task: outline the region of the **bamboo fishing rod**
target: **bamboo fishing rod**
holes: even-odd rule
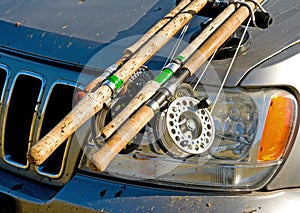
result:
[[[27,155],[28,160],[33,164],[38,165],[42,164],[64,141],[89,119],[102,109],[104,104],[124,85],[133,74],[157,52],[185,25],[205,6],[208,0],[194,0],[189,4],[179,13],[173,18],[161,29],[154,35],[129,59],[112,75],[104,82],[95,91],[87,93],[77,104],[68,115],[67,115],[47,134],[42,139],[32,146]]]
[[[143,104],[152,97],[162,84],[170,79],[187,59],[191,56],[216,29],[236,10],[236,5],[230,3],[217,17],[213,19],[205,29],[195,38],[172,62],[168,64],[154,80],[150,80],[137,94],[125,108],[111,121],[100,131],[100,135],[96,137],[102,137],[102,139],[106,139],[110,137],[120,126],[127,118]]]
[[[152,99],[151,99],[134,113],[132,117],[124,124],[121,127],[111,138],[108,142],[103,145],[91,158],[92,168],[98,171],[104,171],[109,164],[120,151],[125,147],[127,143],[131,141],[136,134],[154,117],[155,113],[159,111],[161,106],[172,96],[170,90],[162,89],[157,92]],[[250,12],[249,9],[254,10],[256,6],[253,2],[249,2],[248,7],[244,6],[240,6],[217,30],[197,51],[195,51],[191,57],[187,61],[183,68],[178,71],[176,78],[172,77],[167,83],[171,83],[176,84],[175,87],[178,86],[197,71],[204,62],[230,37],[247,18]],[[259,4],[263,0],[258,0]]]

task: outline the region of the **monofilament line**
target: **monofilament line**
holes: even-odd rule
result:
[[[240,40],[239,42],[236,50],[230,64],[228,68],[225,76],[222,82],[218,92],[215,100],[211,108],[210,112],[212,113],[216,104],[217,101],[219,97],[224,86],[228,76],[232,68],[233,64],[234,63],[240,48],[243,40],[245,36],[251,20],[251,18],[250,17],[246,25]]]

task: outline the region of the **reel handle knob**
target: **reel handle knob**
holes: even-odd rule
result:
[[[207,97],[203,98],[202,98],[197,105],[196,105],[198,109],[201,109],[208,108],[212,103],[211,99]]]

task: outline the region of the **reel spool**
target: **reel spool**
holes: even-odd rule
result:
[[[109,107],[103,107],[101,111],[96,114],[95,118],[95,122],[92,122],[91,134],[94,139],[95,144],[100,148],[104,145],[105,141],[99,140],[95,138],[99,135],[102,128],[106,125],[124,109],[130,102],[133,97],[142,89],[143,85],[154,78],[153,74],[151,72],[147,67],[143,66],[133,75],[131,77],[122,92],[114,98]],[[143,137],[145,130],[145,126],[132,140],[132,141],[127,144],[120,152],[120,154],[127,154],[131,152],[137,148],[141,141]]]
[[[186,97],[180,97],[174,100],[170,105],[167,110],[163,112],[158,120],[157,128],[157,132],[160,137],[159,144],[163,151],[164,151],[169,155],[174,158],[185,158],[191,155],[200,154],[208,150],[213,142],[215,131],[213,120],[207,108],[199,108],[199,100],[192,97],[184,96]]]
[[[100,132],[99,130],[101,129],[113,119],[118,113],[122,111],[125,106],[128,105],[131,100],[132,99],[126,96],[124,97],[120,97],[116,99],[115,100],[111,105],[110,108],[104,108],[96,115],[95,120],[95,127],[93,128],[94,134],[94,135],[98,135]],[[125,146],[120,152],[120,154],[127,154],[131,152],[137,148],[141,141],[144,133],[145,131],[145,127]],[[103,146],[105,142],[96,140],[95,141],[96,144],[99,148]]]

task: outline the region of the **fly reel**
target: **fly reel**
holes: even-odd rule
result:
[[[207,108],[203,108],[203,104],[196,99],[192,97],[184,96],[186,97],[180,97],[174,100],[165,111],[161,113],[161,117],[158,119],[157,128],[157,132],[160,138],[159,143],[160,147],[169,155],[175,158],[185,158],[191,155],[200,154],[208,150],[211,145],[213,141],[215,132],[214,125],[212,117]]]
[[[114,98],[109,107],[103,107],[101,111],[96,114],[95,118],[95,122],[92,122],[91,133],[93,138],[96,145],[100,148],[105,144],[105,141],[96,137],[100,134],[100,130],[104,127],[122,111],[130,102],[133,97],[142,89],[143,85],[154,78],[153,74],[151,72],[148,68],[143,66],[133,75],[131,77],[121,93]],[[120,152],[120,154],[127,154],[131,152],[137,148],[141,141],[145,131],[145,127],[141,129],[141,130]]]

